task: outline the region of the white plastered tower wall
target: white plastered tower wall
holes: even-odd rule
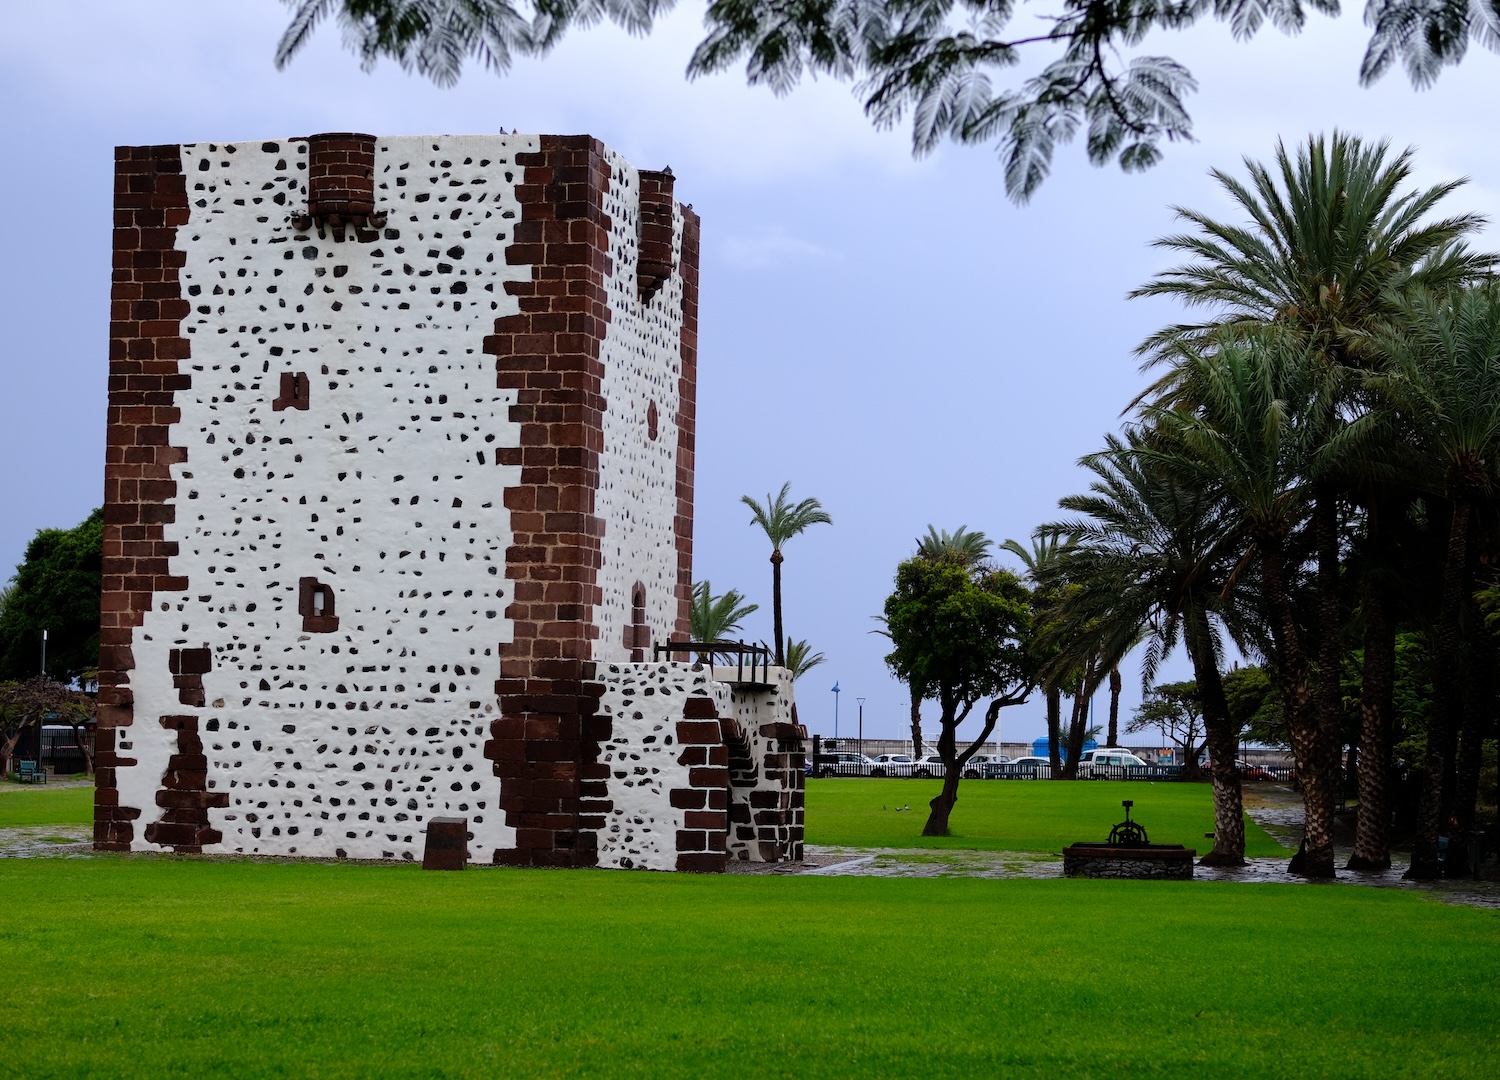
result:
[[[169,436],[188,456],[174,471],[179,490],[172,572],[189,580],[188,592],[158,601],[137,634],[134,697],[154,714],[198,714],[213,788],[229,793],[229,806],[209,812],[225,851],[375,858],[420,856],[423,820],[437,813],[468,816],[476,860],[513,840],[498,807],[499,784],[481,754],[493,710],[498,645],[510,638],[504,565],[510,530],[502,494],[520,470],[495,463],[497,448],[518,445],[518,428],[507,418],[515,391],[498,390],[481,341],[496,317],[516,307],[502,285],[530,272],[503,259],[516,217],[514,152],[535,150],[536,139],[388,138],[377,143],[376,190],[388,216],[381,240],[361,244],[300,232],[279,206],[306,202],[304,175],[294,169],[302,143],[190,144],[181,148],[194,211],[177,241],[186,258],[180,277],[194,309],[183,325],[193,344],[193,389],[177,395],[182,417]],[[149,723],[135,725],[125,746],[140,764],[117,773],[121,804],[152,808],[175,734]],[[170,648],[200,648],[213,652],[201,708],[181,705],[167,663]],[[328,583],[337,597],[338,631],[308,635],[300,627],[298,581],[307,575]],[[306,373],[310,407],[271,409],[282,372]]]
[[[628,661],[638,648],[650,660],[649,644],[670,637],[678,615],[676,534],[679,386],[683,365],[676,346],[682,332],[682,277],[674,273],[649,303],[640,303],[636,276],[640,207],[640,171],[619,155],[610,151],[611,181],[604,205],[611,221],[610,254],[613,264],[629,272],[613,274],[609,284],[612,315],[601,349],[604,372],[602,391],[607,404],[603,419],[604,448],[595,513],[605,522],[599,577],[601,600],[593,618],[599,631],[593,647],[597,661]],[[635,592],[638,586],[644,597],[642,621],[646,629],[635,646],[624,644],[636,617]],[[682,213],[673,207],[673,251],[681,252]]]
[[[588,136],[385,137],[336,134],[273,142],[117,149],[96,844],[103,849],[416,859],[434,815],[466,817],[470,859],[509,864],[721,870],[727,851],[731,753],[764,755],[765,779],[782,793],[797,776],[797,828],[737,857],[790,857],[800,849],[800,729],[744,698],[779,688],[730,688],[690,661],[644,662],[652,645],[686,629],[691,567],[699,218],[673,199],[671,173],[640,171]]]

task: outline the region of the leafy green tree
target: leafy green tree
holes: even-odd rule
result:
[[[904,683],[926,687],[940,706],[938,754],[945,766],[943,789],[930,803],[931,812],[922,835],[946,836],[964,766],[994,730],[1001,708],[1025,702],[1034,683],[1026,644],[1031,620],[1028,592],[1021,580],[1007,571],[911,558],[897,566],[894,589],[884,604],[884,617],[893,648],[885,659],[893,674]],[[960,752],[956,731],[980,700],[990,697],[980,735]]]
[[[951,535],[946,529],[940,530],[929,523],[926,536],[917,538],[916,557],[932,562],[949,562],[968,568],[977,568],[988,559],[992,543],[982,531],[969,531],[966,525],[960,525]],[[908,685],[910,704],[909,721],[914,757],[922,757],[924,750],[921,710],[922,703],[926,696],[926,688],[918,683]]]
[[[769,495],[763,505],[748,495],[742,496],[742,502],[752,510],[751,525],[761,527],[773,547],[770,559],[773,570],[773,610],[775,658],[778,666],[785,666],[782,594],[782,549],[788,541],[816,523],[832,524],[832,520],[816,498],[807,498],[794,505],[789,502],[790,482],[786,482],[774,498]]]
[[[77,745],[83,748],[87,772],[93,772],[93,759],[83,730],[93,721],[95,713],[94,700],[90,695],[70,689],[61,683],[40,675],[35,675],[25,680],[0,682],[0,776],[8,774],[16,746],[27,728],[39,728],[50,719],[69,724],[73,729]]]
[[[690,632],[693,640],[702,643],[712,643],[728,640],[731,634],[738,630],[743,620],[758,609],[758,605],[746,602],[744,595],[732,588],[720,596],[713,596],[710,580],[694,582],[690,610]],[[710,652],[703,657],[713,663],[715,654]]]
[[[806,639],[788,641],[786,649],[786,665],[794,680],[798,679],[815,667],[825,662],[826,658],[822,652],[814,652]]]
[[[1223,685],[1231,728],[1240,736],[1259,744],[1284,747],[1289,745],[1285,726],[1271,676],[1261,664],[1249,664],[1236,667],[1223,675]]]
[[[1285,34],[1299,32],[1309,10],[1336,15],[1338,0],[1224,0],[1214,3],[1129,0],[1106,5],[1063,0],[1033,13],[1044,25],[1013,27],[1015,0],[815,0],[710,0],[705,17],[707,34],[688,63],[689,78],[722,71],[744,61],[748,81],[785,94],[807,73],[854,81],[870,117],[878,126],[890,126],[911,115],[914,153],[926,153],[946,137],[962,143],[997,142],[1009,194],[1021,201],[1048,175],[1056,148],[1085,130],[1088,158],[1097,165],[1116,160],[1127,172],[1147,168],[1159,159],[1161,142],[1191,138],[1192,124],[1183,99],[1198,87],[1189,70],[1171,58],[1135,50],[1155,30],[1181,30],[1206,17],[1229,23],[1238,39],[1252,38],[1268,20]],[[336,16],[348,44],[368,68],[385,56],[446,86],[455,82],[470,57],[499,72],[508,69],[514,57],[544,55],[572,29],[608,19],[634,33],[647,33],[676,0],[286,0],[294,14],[275,55],[278,66],[285,66],[323,20]],[[1471,40],[1495,49],[1500,41],[1492,0],[1371,0],[1365,18],[1374,31],[1359,73],[1363,83],[1373,83],[1399,60],[1417,87],[1429,86],[1444,66],[1461,61]],[[995,85],[994,76],[1017,67],[1027,57],[1036,58],[1027,75]]]
[[[101,510],[96,510],[74,529],[41,529],[30,542],[0,610],[0,678],[22,679],[39,672],[42,632],[47,631],[47,675],[65,683],[98,666],[103,525]]]
[[[1148,689],[1127,726],[1127,732],[1157,731],[1182,751],[1184,764],[1183,779],[1199,780],[1200,772],[1197,760],[1202,750],[1202,740],[1205,733],[1203,708],[1195,681],[1158,684]],[[1235,768],[1232,758],[1228,767]]]

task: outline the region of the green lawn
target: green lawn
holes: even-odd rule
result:
[[[1056,1076],[1117,1074],[1385,1077],[1494,1075],[1493,1019],[1500,1008],[1500,913],[1445,905],[1402,892],[1345,887],[1082,881],[687,876],[639,873],[479,870],[437,875],[413,867],[155,858],[0,860],[0,905],[9,975],[0,983],[0,1023],[9,1035],[8,1066],[29,1076],[221,1075],[226,1076]]]
[[[0,784],[0,828],[46,825],[83,825],[93,823],[94,787],[81,785],[67,787],[5,784]]]
[[[806,840],[814,844],[862,847],[965,849],[1057,852],[1074,841],[1106,841],[1112,826],[1123,820],[1122,799],[1134,799],[1132,818],[1145,826],[1152,842],[1179,843],[1204,853],[1213,845],[1203,834],[1213,831],[1212,792],[1208,784],[1123,782],[963,781],[950,823],[953,836],[927,839],[919,835],[927,819],[928,801],[940,791],[940,780],[830,778],[809,780],[806,797]],[[1287,853],[1285,848],[1246,817],[1247,856],[1275,856]]]

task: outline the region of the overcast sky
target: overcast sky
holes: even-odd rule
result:
[[[950,146],[914,162],[906,131],[873,131],[847,86],[824,79],[780,99],[733,73],[688,83],[681,74],[701,31],[702,3],[690,0],[645,41],[606,27],[575,35],[546,60],[522,62],[506,77],[471,68],[455,89],[440,90],[387,64],[367,75],[327,27],[285,73],[271,63],[287,10],[276,0],[49,0],[8,11],[0,53],[1,203],[9,213],[0,276],[0,569],[14,566],[37,528],[73,526],[102,500],[113,145],[285,137],[335,129],[392,134],[521,132],[594,134],[643,168],[673,167],[679,196],[703,216],[695,575],[761,602],[746,636],[770,638],[768,549],[738,499],[792,482],[794,497],[818,496],[835,520],[790,542],[785,566],[786,626],[829,658],[799,684],[800,716],[818,732],[833,732],[833,683],[842,685],[840,733],[850,735],[862,695],[866,736],[905,735],[905,690],[887,675],[874,626],[895,568],[929,523],[1025,540],[1083,480],[1076,459],[1096,449],[1142,381],[1130,350],[1175,313],[1165,302],[1126,301],[1124,294],[1170,263],[1149,242],[1173,229],[1173,204],[1227,214],[1227,204],[1205,172],[1335,127],[1417,149],[1421,182],[1470,176],[1453,208],[1500,213],[1500,144],[1494,139],[1498,57],[1481,50],[1419,94],[1398,73],[1364,91],[1355,77],[1367,34],[1356,10],[1332,20],[1314,15],[1296,39],[1269,30],[1241,45],[1220,24],[1152,38],[1143,51],[1172,54],[1196,73],[1202,89],[1189,100],[1199,141],[1166,148],[1165,163],[1142,175],[1089,167],[1080,144],[1061,149],[1051,178],[1027,207],[1008,203],[992,149]],[[1005,711],[1005,738],[1044,734],[1040,701]],[[1126,713],[1140,698],[1134,664],[1126,673]]]

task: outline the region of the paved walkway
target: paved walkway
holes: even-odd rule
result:
[[[1327,887],[1355,885],[1423,892],[1449,902],[1500,908],[1500,868],[1488,865],[1484,881],[1452,880],[1419,883],[1401,880],[1409,859],[1404,853],[1395,853],[1391,870],[1380,872],[1340,871],[1334,882],[1312,882],[1287,872],[1287,862],[1301,839],[1303,811],[1299,794],[1274,783],[1246,786],[1245,799],[1248,814],[1288,849],[1285,856],[1251,859],[1244,868],[1196,867],[1194,881],[1294,884]],[[728,871],[735,874],[792,874],[926,878],[1045,879],[1062,876],[1061,854],[993,851],[869,849],[808,845],[803,863],[764,864],[732,863]],[[0,858],[56,857],[93,858],[91,825],[51,825],[0,829]],[[1347,862],[1353,839],[1340,833],[1336,847],[1338,865]]]
[[[1451,880],[1416,882],[1401,880],[1410,859],[1405,853],[1393,853],[1393,868],[1384,872],[1340,871],[1334,882],[1315,882],[1287,872],[1288,861],[1302,838],[1303,811],[1300,795],[1287,787],[1270,783],[1246,785],[1245,794],[1246,812],[1288,849],[1285,856],[1253,858],[1242,868],[1195,867],[1195,881],[1293,884],[1327,887],[1354,885],[1422,892],[1449,902],[1500,908],[1500,872],[1492,866],[1485,867],[1485,881]],[[808,845],[807,856],[812,868],[802,872],[823,875],[910,877],[1047,878],[1062,876],[1061,854],[1038,853],[892,849],[862,849]],[[1337,864],[1343,866],[1352,850],[1352,837],[1339,834],[1336,846]]]

